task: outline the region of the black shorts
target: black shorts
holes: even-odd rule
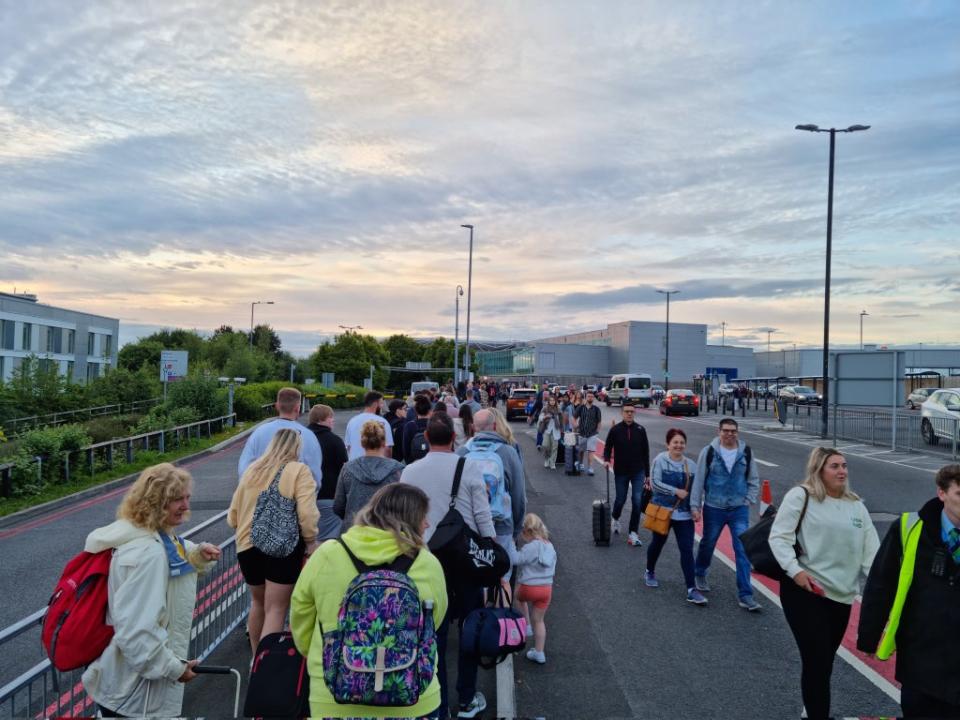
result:
[[[239,552],[237,556],[241,572],[246,583],[251,586],[262,586],[266,580],[276,584],[290,585],[295,584],[302,568],[305,546],[302,540],[292,554],[284,558],[275,558],[265,554],[255,547]]]

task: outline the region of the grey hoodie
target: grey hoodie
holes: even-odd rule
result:
[[[484,442],[489,442],[496,446],[496,452],[500,456],[504,469],[506,487],[511,497],[512,520],[498,520],[494,522],[496,534],[500,536],[510,535],[515,537],[522,526],[526,510],[525,477],[522,462],[516,449],[510,445],[496,431],[480,431],[475,434],[471,441]],[[465,455],[469,452],[468,444],[456,450],[458,455]]]
[[[346,463],[341,470],[335,493],[333,509],[335,514],[343,519],[342,532],[346,532],[352,525],[354,516],[383,485],[398,481],[404,466],[398,461],[380,456],[361,456]]]
[[[516,562],[519,572],[517,583],[530,586],[543,586],[552,585],[556,568],[557,554],[552,543],[537,538],[522,545],[518,551]]]

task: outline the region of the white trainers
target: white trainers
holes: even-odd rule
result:
[[[620,521],[616,519],[612,519],[611,524],[611,529],[612,533],[617,534],[621,534],[621,525]]]
[[[473,718],[475,717],[486,709],[487,703],[483,694],[479,690],[469,704],[465,706],[461,706],[457,716],[459,718]]]
[[[539,652],[535,649],[530,649],[526,654],[527,659],[528,659],[539,664],[545,664],[546,660],[545,653]]]
[[[642,542],[637,533],[635,532],[630,532],[628,537],[627,544],[634,547],[642,547]]]

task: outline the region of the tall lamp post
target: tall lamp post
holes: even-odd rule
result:
[[[251,349],[253,348],[254,326],[254,306],[261,304],[275,304],[274,301],[255,301],[251,303],[251,311],[250,332],[250,336],[249,345]]]
[[[863,342],[863,318],[870,315],[866,310],[862,310],[859,315],[860,327],[860,350],[862,351],[864,347]]]
[[[821,438],[827,438],[828,434],[829,378],[829,323],[830,301],[830,280],[832,240],[833,194],[835,150],[835,137],[838,132],[849,133],[868,130],[871,126],[859,125],[853,125],[844,129],[831,128],[823,130],[813,123],[794,126],[798,130],[820,133],[829,133],[830,137],[827,223],[825,273],[824,310],[824,329],[822,375]]]
[[[471,309],[472,287],[472,264],[473,246],[474,226],[471,224],[462,224],[460,227],[469,229],[469,249],[468,272],[467,301],[466,336],[465,349],[465,366],[466,378],[469,379],[470,357],[470,331]]]
[[[455,308],[455,333],[454,382],[455,388],[459,381],[460,377],[459,362],[459,302],[464,293],[462,285],[456,285]]]
[[[679,290],[656,290],[657,293],[662,294],[666,296],[666,320],[665,343],[664,381],[664,390],[669,389],[669,319],[670,297],[672,294],[676,294],[680,292]]]
[[[725,347],[725,328],[727,324],[725,320],[721,322],[722,336],[722,340],[721,345]]]

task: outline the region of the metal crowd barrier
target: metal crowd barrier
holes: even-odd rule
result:
[[[249,599],[237,564],[235,536],[220,544],[222,556],[212,570],[199,578],[189,653],[189,657],[204,660],[223,642],[232,631],[243,623],[249,612]],[[81,681],[83,669],[62,673],[54,670],[45,656],[42,661],[0,688],[0,719],[92,716],[96,713],[92,701],[84,692]],[[47,608],[42,608],[0,632],[0,653],[8,642],[28,632],[36,633],[36,647],[41,647],[39,639],[41,624]],[[184,533],[184,538],[194,538],[206,530],[224,521],[228,512],[224,511]]]
[[[41,415],[31,416],[11,419],[3,423],[3,428],[13,435],[38,427],[53,426],[95,417],[112,416],[148,410],[161,402],[162,398],[152,398],[143,400],[63,411]]]

